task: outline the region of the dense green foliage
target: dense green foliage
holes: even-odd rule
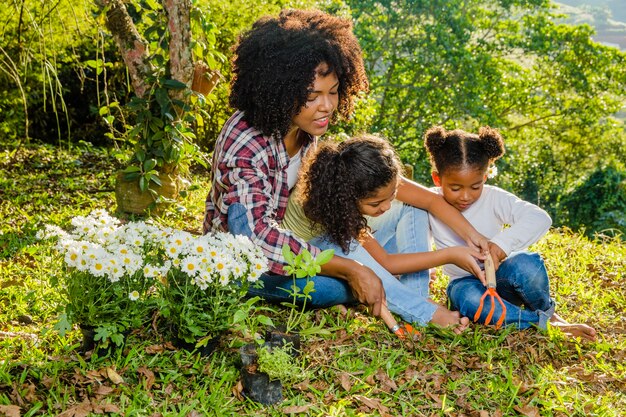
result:
[[[430,185],[429,167],[421,139],[424,130],[435,124],[474,130],[485,123],[502,130],[508,152],[498,164],[500,174],[493,182],[547,209],[557,225],[585,226],[588,233],[611,228],[625,235],[623,210],[612,210],[609,216],[593,210],[584,215],[591,216],[584,224],[573,219],[570,194],[597,170],[604,171],[612,167],[623,177],[626,164],[626,131],[622,117],[626,96],[626,53],[592,41],[593,29],[585,25],[563,24],[559,11],[547,0],[478,0],[464,1],[284,0],[242,1],[195,0],[193,32],[197,43],[194,51],[222,74],[222,79],[203,108],[202,122],[196,126],[195,142],[209,152],[221,126],[231,112],[227,101],[232,47],[239,33],[261,15],[278,13],[282,7],[318,7],[353,19],[371,82],[371,93],[363,98],[352,122],[334,128],[333,133],[367,130],[383,134],[395,143],[404,161],[414,166],[416,179]],[[58,1],[52,5],[25,0],[0,10],[0,15],[7,24],[1,34],[0,89],[0,128],[3,133],[2,143],[24,139],[28,120],[30,137],[49,143],[76,143],[80,141],[125,149],[132,141],[113,141],[99,109],[110,103],[126,104],[130,98],[122,61],[102,23],[102,16],[93,13],[91,2]],[[128,2],[132,15],[141,30],[154,24],[147,0]],[[114,126],[121,132],[134,124],[136,115],[115,113]],[[149,36],[152,50],[157,56],[163,31],[153,30]],[[609,199],[603,205],[610,207],[612,198],[605,193],[595,199]]]
[[[421,337],[413,344],[404,344],[386,329],[382,321],[371,318],[363,308],[306,310],[298,327],[304,330],[299,362],[307,379],[301,383],[284,384],[284,401],[276,406],[263,406],[240,397],[238,346],[251,343],[254,331],[263,334],[272,322],[283,323],[290,311],[275,305],[263,305],[265,318],[252,327],[243,326],[224,335],[215,353],[208,358],[172,347],[171,338],[151,323],[129,335],[124,348],[97,359],[79,353],[82,337],[76,326],[62,338],[53,328],[63,305],[63,295],[51,283],[63,274],[62,260],[49,244],[34,238],[45,223],[67,226],[70,219],[96,208],[113,209],[112,175],[116,160],[98,148],[78,148],[68,151],[47,145],[0,151],[0,312],[0,415],[45,416],[109,415],[114,416],[233,416],[451,416],[589,416],[620,417],[626,415],[626,335],[623,318],[626,313],[626,245],[618,239],[594,240],[563,230],[553,230],[534,248],[545,258],[558,311],[566,320],[589,323],[600,331],[597,343],[565,338],[558,330],[511,332],[472,327],[461,335],[432,328],[421,328]],[[162,225],[199,231],[208,180],[203,176],[193,176],[188,200],[183,201],[186,211],[169,211],[155,221]],[[445,302],[443,278],[438,280],[434,291],[435,301]],[[162,317],[153,317],[158,325]]]
[[[495,180],[497,184],[549,209],[557,224],[564,224],[566,217],[559,205],[560,199],[575,186],[579,179],[613,162],[626,162],[626,134],[623,121],[613,117],[626,104],[626,53],[591,41],[591,27],[560,24],[557,13],[546,0],[498,1],[494,0],[452,1],[334,1],[333,12],[353,15],[355,31],[361,42],[372,86],[374,116],[368,128],[383,134],[396,144],[404,159],[416,167],[416,178],[430,184],[430,171],[420,137],[426,129],[435,124],[475,131],[484,124],[501,129],[509,152],[499,163],[502,175]]]

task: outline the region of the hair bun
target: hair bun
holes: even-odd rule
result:
[[[435,126],[428,129],[425,133],[424,137],[425,145],[428,151],[432,154],[436,154],[443,146],[446,140],[447,132],[442,126]]]
[[[503,139],[501,135],[497,130],[492,128],[488,126],[484,126],[479,129],[478,134],[481,142],[489,159],[496,159],[502,156],[505,152],[504,144]]]

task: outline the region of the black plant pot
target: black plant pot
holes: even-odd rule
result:
[[[242,366],[246,367],[257,363],[258,359],[257,346],[255,343],[252,343],[241,346],[239,350]]]
[[[301,349],[301,341],[299,333],[287,333],[284,327],[276,327],[272,329],[267,331],[265,336],[265,340],[268,345],[272,347],[281,347],[290,344],[291,348],[289,349],[289,353],[294,357],[299,356]]]
[[[256,365],[250,365],[241,367],[243,391],[244,396],[262,404],[267,405],[277,404],[283,400],[282,389],[282,384],[280,380],[270,380],[267,374],[256,370]]]

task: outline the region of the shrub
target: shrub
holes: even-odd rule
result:
[[[626,171],[614,165],[597,169],[570,193],[561,200],[560,209],[560,223],[565,224],[574,229],[584,230],[587,235],[597,232],[626,235]]]

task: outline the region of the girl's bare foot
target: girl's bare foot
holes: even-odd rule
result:
[[[597,333],[595,329],[592,327],[582,323],[569,323],[559,316],[558,314],[554,313],[550,320],[550,324],[555,327],[559,328],[563,333],[569,336],[575,337],[579,337],[594,341],[596,340]]]
[[[453,331],[457,334],[462,333],[468,327],[470,322],[467,317],[462,317],[458,311],[451,311],[446,308],[442,306],[438,306],[430,322],[439,326],[444,327],[451,327]]]

